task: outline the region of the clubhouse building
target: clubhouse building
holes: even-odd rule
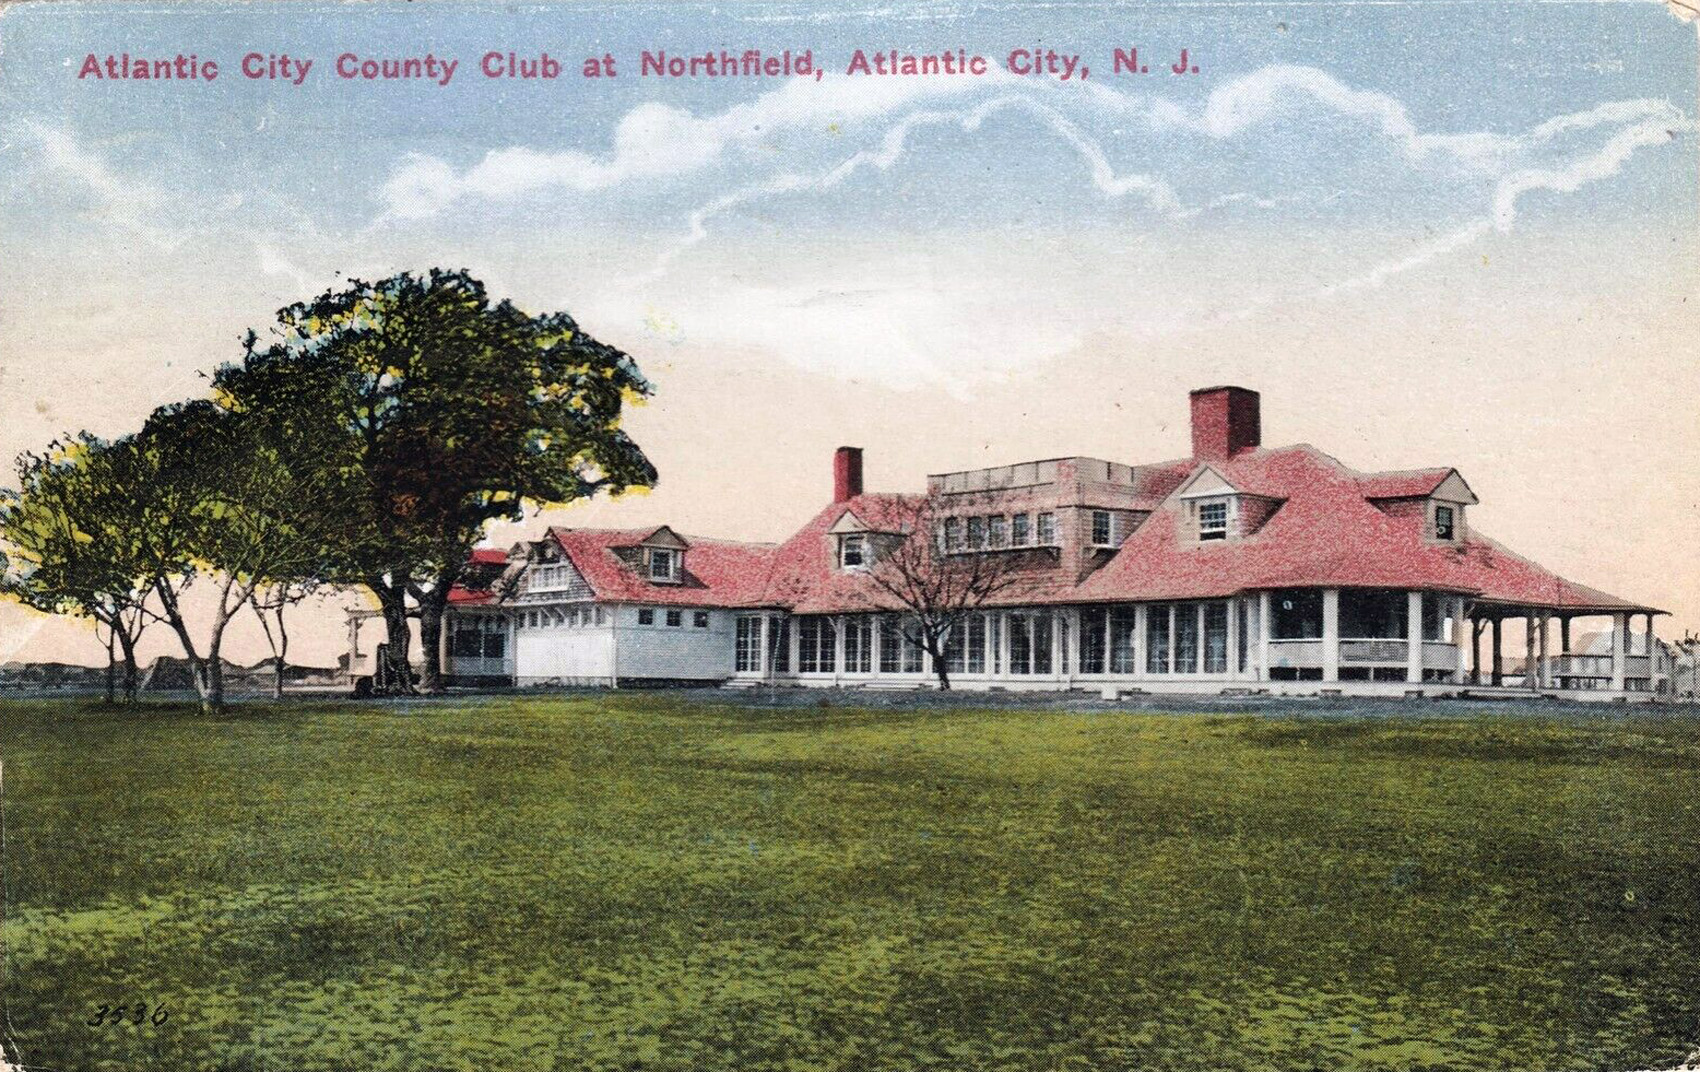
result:
[[[453,594],[442,654],[451,679],[467,684],[929,687],[935,680],[929,657],[910,638],[902,607],[875,576],[905,540],[932,539],[938,556],[995,556],[1004,581],[965,615],[949,640],[947,669],[953,688],[1148,693],[1319,695],[1560,694],[1574,698],[1649,699],[1670,687],[1668,660],[1651,627],[1658,610],[1562,578],[1477,532],[1469,524],[1476,496],[1454,468],[1358,473],[1308,445],[1263,447],[1258,393],[1230,385],[1191,392],[1191,456],[1147,465],[1070,457],[930,476],[925,495],[864,491],[861,450],[841,447],[833,460],[833,500],[788,540],[773,546],[683,535],[668,526],[637,530],[554,529],[507,551],[479,551]],[[355,622],[351,668],[362,665]]]

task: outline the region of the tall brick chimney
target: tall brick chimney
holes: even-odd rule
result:
[[[834,484],[833,502],[844,502],[863,493],[863,452],[860,447],[838,447],[834,456],[833,472]]]
[[[1239,386],[1218,386],[1195,390],[1190,393],[1192,447],[1195,460],[1210,462],[1226,462],[1238,454],[1260,446],[1260,395],[1256,392]]]

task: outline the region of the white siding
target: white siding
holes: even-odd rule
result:
[[[621,680],[644,679],[717,681],[731,677],[734,671],[736,611],[708,610],[709,628],[699,628],[694,625],[694,616],[700,608],[670,608],[658,605],[653,607],[625,606],[614,608],[618,631],[618,675]],[[665,625],[668,609],[680,610],[682,625],[674,627]],[[654,625],[640,625],[638,621],[640,609],[654,610]]]

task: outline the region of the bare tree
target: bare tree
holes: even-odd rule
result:
[[[881,609],[901,608],[903,620],[900,630],[906,639],[930,655],[940,690],[951,689],[947,656],[953,637],[966,637],[968,618],[1023,579],[1026,551],[1015,548],[967,548],[947,545],[936,497],[923,497],[896,504],[881,522],[886,531],[867,534],[868,578]]]

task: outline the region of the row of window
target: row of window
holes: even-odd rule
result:
[[[1149,605],[1143,649],[1139,644],[1134,607],[1117,608],[1104,612],[1082,611],[1076,672],[1081,674],[1136,673],[1141,665],[1148,674],[1220,674],[1229,670],[1228,603],[1220,602]],[[1069,616],[1048,611],[1012,611],[971,615],[945,646],[946,669],[950,674],[1045,675],[1068,670],[1071,622]],[[885,674],[923,672],[922,650],[912,624],[896,616],[809,616],[797,619],[797,672],[871,674],[875,665]],[[736,671],[759,672],[762,668],[763,618],[747,614],[737,620]],[[766,632],[772,670],[789,673],[789,621],[770,619]],[[843,626],[842,668],[839,664],[838,629]],[[1247,666],[1246,645],[1241,645],[1239,668]],[[1247,607],[1242,603],[1240,627],[1245,632]]]
[[[981,550],[1037,546],[1055,546],[1057,542],[1056,514],[1052,512],[1041,512],[1036,514],[1018,513],[1008,515],[996,514],[945,518],[942,524],[942,543],[945,551]]]
[[[538,608],[517,612],[514,620],[516,629],[577,628],[600,626],[607,623],[607,611],[604,607],[587,605],[564,608]]]
[[[685,619],[686,611],[678,609],[666,609],[658,613],[667,628],[683,628]],[[639,608],[637,612],[637,623],[642,626],[652,626],[657,624],[658,611],[654,608]],[[697,610],[690,612],[692,628],[707,629],[711,623],[709,611]]]
[[[571,586],[577,578],[576,571],[567,563],[557,564],[536,564],[531,567],[527,579],[527,587],[531,590],[565,588]]]

